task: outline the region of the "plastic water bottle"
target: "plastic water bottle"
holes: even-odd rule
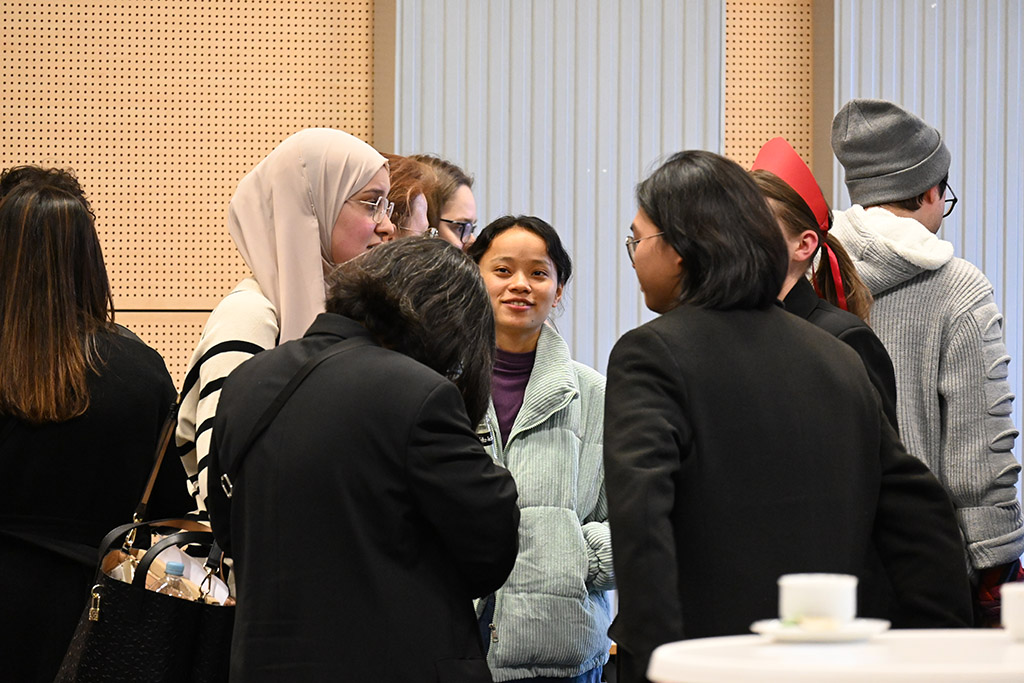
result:
[[[171,561],[166,563],[165,572],[165,579],[158,588],[156,592],[188,600],[192,600],[192,595],[183,583],[183,578],[184,567],[183,563]]]

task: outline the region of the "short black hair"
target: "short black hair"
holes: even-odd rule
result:
[[[403,239],[379,246],[337,267],[328,277],[327,311],[346,316],[364,325],[382,345],[405,354],[452,380],[462,393],[468,414],[474,425],[483,419],[489,402],[495,345],[495,329],[491,303],[478,268],[461,250],[440,239]]]
[[[744,169],[728,158],[706,151],[696,150],[676,153],[636,187],[638,206],[664,234],[664,238],[683,259],[679,303],[717,310],[766,308],[776,301],[788,268],[788,251],[773,214],[760,190]]]
[[[499,218],[488,224],[466,251],[467,255],[478,264],[494,239],[503,232],[514,227],[519,227],[534,233],[544,240],[548,254],[556,269],[558,285],[563,286],[570,280],[572,273],[572,260],[562,243],[556,231],[549,223],[535,216],[514,216],[508,215]]]

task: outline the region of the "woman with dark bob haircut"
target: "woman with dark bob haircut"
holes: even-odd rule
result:
[[[495,681],[597,683],[608,659],[610,610],[608,590],[614,588],[602,455],[605,378],[594,370],[572,360],[567,344],[547,321],[572,274],[572,262],[553,226],[533,216],[504,216],[489,224],[466,251],[479,265],[493,308],[497,348],[491,394],[484,425],[478,430],[494,458],[510,470],[523,494],[520,554],[505,586],[478,604],[478,617],[490,668]]]
[[[489,594],[503,583],[515,561],[519,515],[513,478],[487,456],[473,429],[486,410],[494,342],[491,310],[477,268],[460,250],[440,240],[408,239],[385,244],[342,265],[329,276],[326,307],[302,337],[248,359],[226,379],[218,407],[210,465],[211,481],[225,482],[208,496],[213,532],[234,558],[238,601],[231,656],[231,679],[242,681],[490,681],[475,620],[472,599]],[[280,409],[264,429],[253,429],[271,404]],[[288,396],[280,392],[295,377],[302,377]]]
[[[648,307],[664,315],[622,336],[611,352],[606,402],[605,459],[609,513],[620,602],[611,634],[618,647],[621,682],[643,681],[654,647],[674,640],[746,633],[753,622],[778,616],[777,578],[787,573],[822,572],[859,576],[858,615],[886,618],[901,627],[968,627],[973,616],[959,531],[948,496],[922,462],[904,452],[857,354],[830,334],[775,305],[789,261],[778,225],[757,185],[739,165],[709,151],[676,153],[637,187],[638,209],[627,244]]]
[[[161,357],[126,329],[115,324],[110,286],[92,213],[76,178],[66,171],[21,166],[0,175],[0,373],[0,582],[12,588],[0,603],[0,620],[10,625],[0,643],[5,679],[21,681],[53,681],[94,581],[97,546],[111,528],[129,521],[146,485],[159,433],[174,399],[174,386]],[[150,498],[150,512],[158,517],[183,515],[189,508],[183,469],[176,462],[166,462]]]

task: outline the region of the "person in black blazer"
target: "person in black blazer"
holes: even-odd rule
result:
[[[832,572],[858,575],[860,604],[871,604],[877,582],[868,560],[874,548],[898,601],[897,626],[968,626],[971,618],[968,582],[953,509],[941,486],[921,462],[906,454],[884,415],[862,363],[850,348],[822,330],[786,312],[776,303],[789,258],[773,215],[752,179],[736,163],[706,151],[676,153],[637,188],[639,208],[627,244],[648,307],[662,316],[624,335],[614,346],[609,363],[605,432],[605,458],[609,514],[620,603],[610,634],[617,643],[621,681],[643,681],[653,648],[680,639],[746,633],[753,621],[777,616],[777,578],[789,572]]]
[[[215,423],[210,469],[212,482],[246,457],[229,490],[212,486],[208,507],[215,536],[234,558],[238,603],[231,657],[232,681],[491,681],[482,650],[472,600],[498,589],[510,573],[517,553],[518,506],[514,479],[485,453],[474,431],[488,404],[495,325],[478,267],[457,249],[440,240],[408,239],[385,245],[343,265],[332,275],[326,308],[302,338],[257,355],[231,373],[224,384]],[[308,359],[346,339],[351,347],[313,368],[247,452],[241,450],[261,414]]]
[[[861,279],[844,247],[831,235],[832,213],[809,167],[784,138],[778,137],[765,143],[752,165],[751,176],[767,199],[782,232],[789,256],[788,270],[779,295],[788,311],[829,332],[854,349],[862,359],[869,377],[879,394],[884,411],[892,426],[898,431],[895,373],[891,359],[883,344],[867,323],[873,301],[870,291]],[[819,262],[814,268],[815,257]]]

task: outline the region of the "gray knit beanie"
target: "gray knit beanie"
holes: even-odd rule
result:
[[[834,153],[845,169],[845,180],[852,202],[865,206],[873,206],[916,197],[939,183],[948,173],[951,156],[938,131],[913,114],[888,101],[873,99],[853,99],[845,104],[833,120],[831,138]]]

